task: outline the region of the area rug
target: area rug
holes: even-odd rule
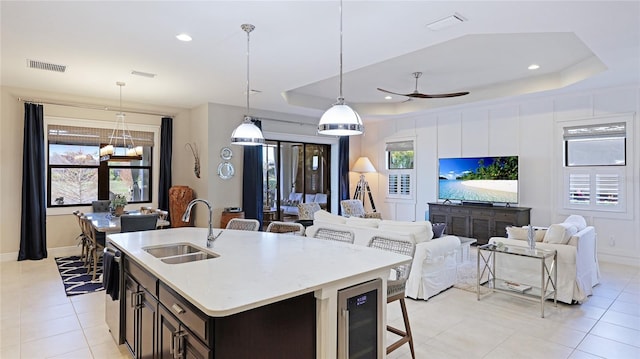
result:
[[[477,250],[473,247],[470,252],[470,256],[469,260],[465,261],[457,265],[457,277],[456,284],[454,284],[454,288],[476,293],[477,285]],[[481,294],[489,293],[491,290],[485,287],[480,287]],[[486,272],[483,281],[484,283],[486,280]]]
[[[56,263],[64,285],[66,294],[68,296],[72,296],[100,291],[104,290],[104,288],[101,280],[102,268],[102,260],[100,257],[97,268],[96,280],[92,282],[92,273],[87,270],[79,256],[68,256],[55,258]]]

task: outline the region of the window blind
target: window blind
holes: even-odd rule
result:
[[[125,142],[123,140],[121,131],[117,131],[115,135],[113,129],[58,125],[48,125],[48,139],[49,143],[54,144],[94,145],[106,144],[110,143],[119,145],[123,143],[129,144],[132,140],[136,146],[141,146],[154,147],[154,133],[143,131],[129,131],[131,139],[127,137]]]
[[[407,140],[409,141],[388,142],[386,144],[386,150],[387,152],[396,151],[411,151],[414,149],[413,146],[413,140]]]
[[[622,138],[626,137],[626,123],[620,122],[621,123],[600,124],[594,125],[580,126],[564,127],[563,132],[564,140],[570,140],[592,138],[623,137]]]

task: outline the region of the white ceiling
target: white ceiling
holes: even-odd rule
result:
[[[1,85],[115,100],[119,93],[115,81],[124,81],[123,98],[129,102],[188,108],[209,102],[245,106],[247,36],[239,26],[245,22],[257,26],[251,34],[251,87],[262,92],[251,95],[251,108],[318,116],[334,102],[338,94],[339,54],[339,1],[273,1],[125,2],[1,1]],[[557,91],[640,84],[640,1],[465,1],[345,1],[343,11],[344,94],[347,102],[355,107],[365,118],[426,110],[432,108],[542,91]],[[420,93],[471,91],[469,96],[446,99],[418,99],[403,103],[406,98],[396,96],[390,101],[376,87],[407,94],[414,90],[415,82],[411,75],[416,70],[424,73],[419,83]],[[465,18],[466,22],[438,31],[432,31],[425,25],[455,13]],[[68,71],[60,73],[28,68],[27,59],[66,65]],[[189,33],[194,40],[185,44],[174,37],[181,32]],[[158,74],[153,79],[132,75],[132,70]],[[540,64],[539,71],[526,70],[531,63]]]

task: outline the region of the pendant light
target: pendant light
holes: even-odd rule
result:
[[[251,24],[242,24],[241,27],[247,34],[247,70],[246,93],[246,114],[243,121],[233,132],[231,136],[231,143],[236,145],[249,146],[253,146],[262,145],[264,142],[264,138],[262,132],[252,121],[250,114],[250,85],[249,68],[250,52],[249,50],[250,34],[255,28],[255,26]]]
[[[123,82],[116,82],[116,85],[120,87],[119,94],[120,111],[116,115],[116,119],[113,131],[109,139],[109,144],[100,148],[99,152],[100,156],[100,161],[125,161],[142,160],[142,156],[143,150],[142,146],[135,146],[133,139],[125,123],[125,115],[122,109],[122,88],[126,84]],[[125,155],[115,155],[115,149],[116,147],[126,148]],[[123,139],[120,147],[119,145],[119,139]]]
[[[318,133],[326,135],[348,136],[355,135],[360,135],[365,131],[360,116],[352,108],[345,104],[342,89],[343,70],[342,49],[342,0],[340,0],[340,64],[339,87],[339,96],[335,104],[323,114],[318,125]]]

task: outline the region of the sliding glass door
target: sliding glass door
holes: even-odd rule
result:
[[[263,147],[263,180],[265,221],[293,221],[298,219],[298,210],[297,205],[301,203],[318,202],[323,209],[330,205],[330,145],[297,142],[275,141],[266,141]]]

